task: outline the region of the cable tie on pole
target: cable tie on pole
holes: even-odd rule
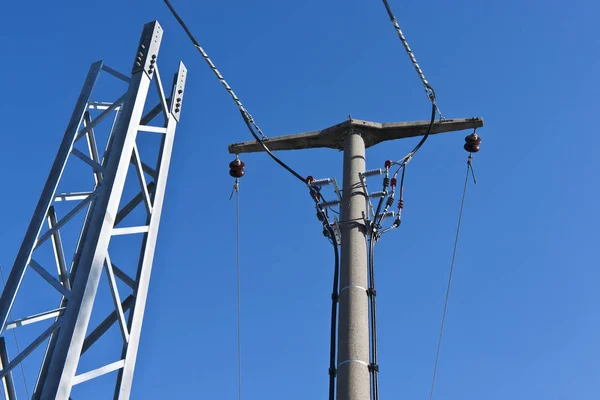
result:
[[[369,373],[370,372],[379,372],[379,365],[374,363],[370,363],[368,366]]]

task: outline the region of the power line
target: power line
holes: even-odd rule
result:
[[[237,351],[238,373],[238,400],[242,400],[242,389],[241,356],[241,276],[240,253],[239,212],[239,180],[236,179],[234,186],[236,201],[236,247],[237,279]]]
[[[273,154],[264,142],[267,138],[264,134],[251,115],[243,105],[238,97],[230,86],[226,81],[223,76],[209,57],[205,50],[202,48],[189,29],[172,5],[169,0],[163,0],[175,18],[184,30],[189,38],[205,60],[211,69],[230,95],[236,104],[252,136],[256,139],[271,158],[295,177],[304,183],[306,183],[306,179]]]
[[[426,78],[397,21],[387,0],[382,0],[388,15],[405,49],[407,54],[423,85],[428,98],[432,104],[432,113],[430,123],[425,134],[413,150],[406,156],[402,159],[401,164],[398,161],[399,169],[410,161],[414,155],[422,146],[428,138],[431,133],[435,121],[436,111],[443,120],[443,116],[437,105],[435,92],[433,88]]]
[[[400,39],[411,61],[425,88],[426,93],[428,97],[431,101],[435,101],[435,93],[433,89],[427,80],[420,66],[417,61],[415,56],[406,39],[395,17],[387,0],[382,0],[392,23],[397,32]]]
[[[471,162],[473,156],[469,154],[465,181],[462,198],[459,216],[456,233],[454,246],[449,275],[441,324],[434,369],[430,394],[430,400],[432,400],[434,391],[440,354],[445,322],[449,300],[450,291],[458,244],[459,240],[460,230],[463,213],[469,178],[469,172],[473,173],[473,179],[474,175]]]

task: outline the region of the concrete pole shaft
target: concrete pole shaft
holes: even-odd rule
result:
[[[368,400],[370,396],[370,378],[368,369],[369,357],[369,322],[367,288],[367,258],[366,229],[363,217],[367,213],[365,192],[360,182],[359,173],[365,172],[365,143],[359,131],[349,131],[344,138],[344,158],[343,197],[341,207],[341,253],[338,344],[337,400]]]

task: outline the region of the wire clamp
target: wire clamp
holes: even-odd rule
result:
[[[379,365],[374,363],[370,363],[368,366],[369,373],[370,372],[379,372]]]

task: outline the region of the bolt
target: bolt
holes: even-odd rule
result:
[[[180,89],[179,91],[178,89],[178,94],[182,94],[183,92],[184,91]]]
[[[153,64],[157,61],[154,59],[153,58],[150,62],[152,63],[150,64]]]
[[[180,110],[180,109],[178,106],[175,110],[176,113],[177,111],[177,114]]]
[[[156,54],[153,54],[152,57],[152,59],[156,59],[157,58]]]
[[[139,66],[140,68],[141,64],[140,62],[136,62],[135,64],[138,68]]]

